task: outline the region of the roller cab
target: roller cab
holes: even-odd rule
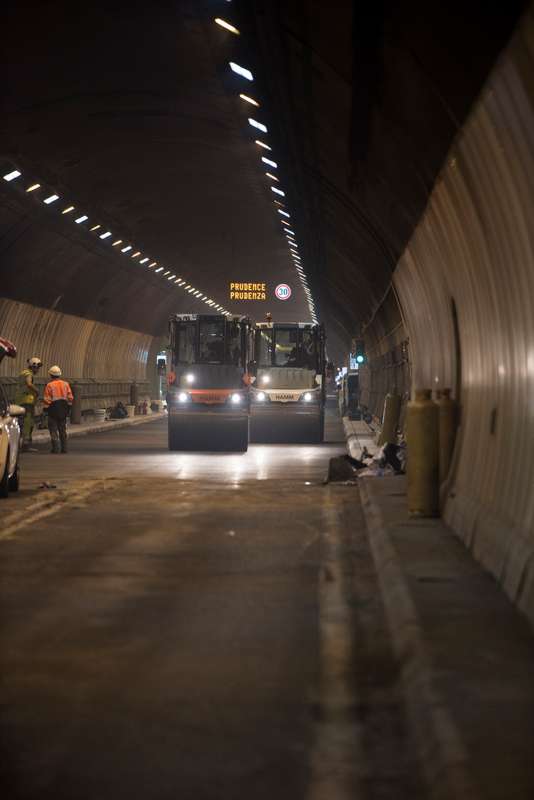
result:
[[[170,349],[172,366],[167,394],[169,449],[175,451],[247,451],[249,438],[249,384],[248,367],[251,332],[249,319],[238,317],[230,318],[224,315],[174,315],[170,321]]]
[[[324,377],[325,361],[325,340],[322,326],[303,323],[268,323],[256,323],[254,335],[255,372],[250,391],[250,433],[252,442],[313,443],[323,442],[324,433],[325,383]]]

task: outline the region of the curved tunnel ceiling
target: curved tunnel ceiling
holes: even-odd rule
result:
[[[71,218],[44,206],[39,191],[26,195],[27,182],[40,181],[90,218],[164,266],[231,311],[261,317],[269,309],[280,319],[310,318],[305,294],[299,284],[270,186],[248,115],[266,123],[283,185],[291,221],[314,296],[336,352],[341,353],[378,306],[389,286],[393,269],[425,207],[435,179],[451,143],[520,14],[523,4],[388,2],[365,4],[341,0],[329,5],[315,0],[187,1],[165,2],[11,4],[4,41],[9,66],[0,152],[6,169],[17,167],[24,173],[25,186],[2,185],[3,293],[12,298],[152,333],[162,332],[169,312],[206,310],[206,304],[110,249],[111,245],[80,229]],[[228,299],[228,282],[268,282],[270,302],[235,303]],[[281,281],[292,285],[293,298],[283,303],[272,298],[272,288]],[[256,79],[253,84],[228,70],[232,59],[252,69]],[[215,15],[234,21],[241,30],[239,37],[213,24]],[[263,102],[257,111],[238,97],[244,91]]]
[[[266,121],[268,108],[257,109],[239,98],[239,93],[260,94],[259,85],[233,73],[228,66],[235,49],[234,35],[213,24],[214,8],[228,3],[193,2],[116,4],[22,3],[12,7],[7,27],[8,76],[1,150],[3,170],[18,168],[22,178],[2,186],[4,293],[13,298],[154,333],[164,330],[170,311],[209,311],[201,296],[211,298],[233,313],[248,313],[260,319],[269,310],[278,319],[310,319],[310,311],[277,209],[289,211],[285,197],[270,190],[283,185],[282,169],[276,170],[280,182],[268,178],[261,157],[273,154],[255,144],[255,138],[270,139],[248,124],[248,116]],[[267,301],[240,302],[229,297],[229,282],[266,284]],[[152,274],[161,266],[186,282],[183,288]],[[293,291],[290,300],[276,301],[273,290],[278,283],[288,283]],[[45,207],[43,200],[55,192],[61,199]],[[183,289],[190,284],[202,293],[198,299]],[[43,186],[27,195],[26,189],[38,181]],[[102,242],[98,237],[109,230],[113,235]],[[76,226],[75,219],[83,214],[89,218]],[[76,208],[65,216],[61,212],[72,205]],[[133,249],[121,255],[123,244]],[[139,250],[136,263],[127,262]],[[113,251],[113,241],[124,240]],[[90,233],[93,223],[102,227]]]

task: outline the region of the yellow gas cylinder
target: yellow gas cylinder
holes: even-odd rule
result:
[[[451,389],[445,388],[437,393],[437,398],[436,403],[438,407],[439,427],[439,479],[440,485],[446,479],[448,474],[455,440],[457,423],[457,406],[455,401],[451,396]]]
[[[438,406],[431,400],[431,390],[427,389],[415,390],[415,399],[409,402],[407,408],[406,436],[407,444],[407,474],[408,508],[411,516],[430,517],[439,515],[439,453]]]
[[[385,398],[382,429],[378,439],[377,444],[381,446],[387,443],[396,443],[397,439],[397,428],[401,404],[401,396],[395,393],[388,393]]]

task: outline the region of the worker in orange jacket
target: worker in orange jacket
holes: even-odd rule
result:
[[[45,409],[48,413],[48,427],[51,439],[51,453],[67,453],[67,441],[66,422],[73,400],[73,395],[69,383],[61,379],[62,372],[59,366],[55,365],[49,369],[50,380],[45,387],[43,398]]]

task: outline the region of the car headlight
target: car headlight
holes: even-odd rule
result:
[[[302,397],[303,401],[306,402],[310,402],[313,400],[313,396],[312,393],[308,392],[306,392]]]
[[[240,394],[235,393],[231,395],[231,400],[232,404],[240,404],[242,400],[242,398]]]
[[[184,392],[179,392],[177,398],[180,403],[184,403],[188,402],[190,398],[188,394]]]

